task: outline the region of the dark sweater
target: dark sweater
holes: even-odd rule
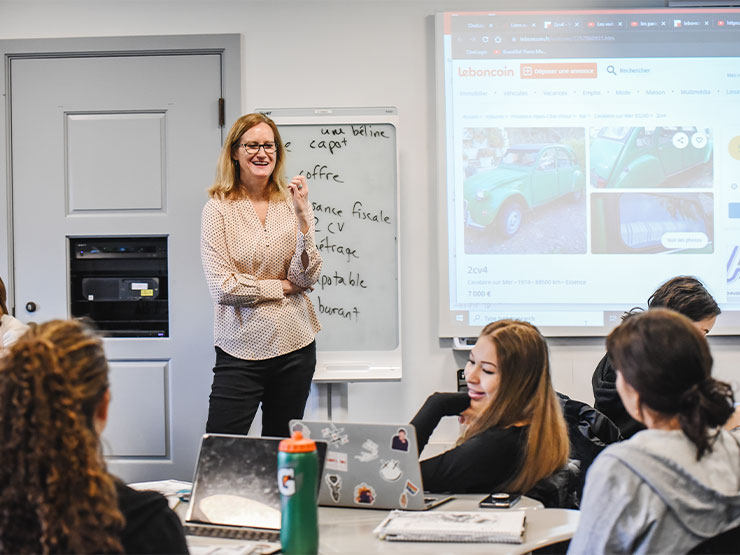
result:
[[[459,445],[435,457],[420,462],[424,489],[433,492],[471,493],[487,493],[499,491],[520,469],[528,430],[527,426],[502,429],[492,428],[478,434]],[[429,397],[411,422],[415,426],[420,454],[442,417],[460,415],[470,404],[470,399],[466,393],[435,393]]]
[[[119,508],[125,519],[125,527],[121,535],[121,542],[127,554],[148,554],[152,553],[169,554],[187,554],[188,550],[182,525],[177,515],[169,508],[166,498],[157,492],[149,491],[137,491],[116,480],[116,488],[119,500]]]
[[[616,371],[606,353],[597,366],[592,377],[592,384],[595,401],[594,406],[597,410],[606,415],[619,429],[623,438],[627,439],[646,427],[631,417],[626,410],[616,389]]]

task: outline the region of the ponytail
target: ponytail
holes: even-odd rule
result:
[[[626,382],[638,393],[641,401],[645,406],[659,414],[671,418],[677,416],[680,428],[697,448],[697,461],[706,453],[711,451],[713,441],[719,432],[718,428],[724,424],[733,413],[734,398],[730,385],[711,378],[712,359],[706,339],[687,317],[672,310],[661,308],[654,308],[642,313],[632,315],[610,333],[607,339],[607,349],[610,357]]]
[[[734,396],[730,385],[716,380],[710,377],[696,384],[686,391],[680,398],[679,421],[682,431],[695,445],[697,449],[697,461],[708,451],[711,451],[711,445],[725,423],[734,412]]]

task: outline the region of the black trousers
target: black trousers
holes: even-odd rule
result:
[[[247,434],[260,404],[262,404],[262,436],[289,437],[289,420],[303,416],[316,364],[316,346],[313,342],[307,346],[287,354],[264,360],[244,360],[232,356],[217,347],[212,388],[209,400],[209,410],[206,433]]]

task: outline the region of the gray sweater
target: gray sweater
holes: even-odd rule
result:
[[[599,455],[587,474],[579,525],[568,550],[568,554],[629,553],[685,553],[703,541],[740,525],[740,434],[722,431],[710,452],[697,461],[695,447],[682,431],[648,430],[637,433],[631,440],[609,446]]]

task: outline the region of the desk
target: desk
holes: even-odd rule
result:
[[[540,503],[528,498],[523,498],[512,510],[521,509],[528,511],[524,544],[467,543],[417,542],[391,542],[378,539],[371,531],[389,514],[387,510],[379,510],[323,507],[319,507],[320,539],[319,553],[324,555],[335,554],[411,554],[415,555],[484,553],[489,554],[522,554],[546,545],[569,539],[574,535],[579,519],[579,511],[563,509],[544,509]],[[483,494],[463,494],[433,510],[448,511],[479,511],[477,504]],[[188,536],[188,543],[191,547],[223,545],[236,545],[239,541],[202,537]],[[506,509],[482,509],[488,511]],[[186,512],[177,510],[182,516]]]

